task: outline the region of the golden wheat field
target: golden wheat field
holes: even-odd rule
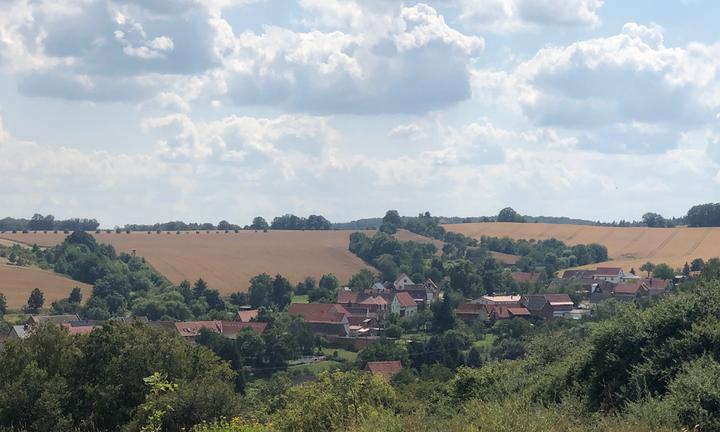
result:
[[[67,298],[73,288],[77,286],[81,288],[84,300],[89,297],[91,289],[89,285],[69,279],[55,273],[35,268],[11,266],[4,263],[0,263],[0,293],[5,294],[9,307],[14,309],[19,308],[26,304],[29,295],[33,288],[38,288],[43,291],[45,299],[45,307],[49,307],[52,302],[63,298]]]
[[[446,230],[457,232],[475,238],[479,238],[484,235],[517,239],[532,239],[541,240],[555,238],[571,245],[593,243],[598,243],[607,246],[612,265],[621,267],[628,271],[632,268],[638,269],[642,264],[648,261],[655,263],[666,263],[678,269],[695,258],[707,259],[720,256],[720,228],[693,228],[683,227],[671,228],[613,227],[532,223],[472,223],[443,225]]]
[[[220,232],[163,232],[159,235],[155,232],[109,233],[93,234],[98,242],[112,244],[118,252],[136,253],[146,258],[151,265],[174,283],[187,279],[193,281],[201,277],[207,281],[210,287],[220,290],[224,294],[247,290],[250,278],[264,271],[272,275],[279,273],[295,283],[308,276],[317,278],[326,273],[334,273],[344,284],[355,272],[368,267],[348,250],[350,231],[271,231],[265,232],[260,231]],[[61,232],[56,234],[37,232],[11,234],[5,232],[0,237],[28,245],[53,246],[63,241],[66,235]],[[33,286],[29,283],[24,291],[25,298]],[[403,236],[409,240],[416,236],[409,233]]]

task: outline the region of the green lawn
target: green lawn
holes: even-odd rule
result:
[[[309,303],[308,296],[309,295],[293,295],[291,301],[291,303]]]
[[[341,363],[334,361],[330,360],[326,360],[308,364],[303,364],[289,367],[288,370],[306,370],[310,373],[314,374],[318,374],[325,371],[337,369],[341,366]]]
[[[483,339],[481,339],[477,341],[473,344],[473,346],[479,349],[487,349],[491,348],[496,338],[496,336],[492,334],[486,334]]]
[[[353,363],[356,361],[358,354],[354,352],[347,350],[336,348],[324,348],[323,351],[326,357],[331,358],[334,352],[337,352],[339,360],[344,362]]]

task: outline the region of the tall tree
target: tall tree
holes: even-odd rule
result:
[[[82,302],[82,293],[79,287],[74,287],[71,292],[68,298],[68,302],[78,304]]]
[[[456,324],[456,318],[449,294],[447,292],[443,297],[442,301],[433,303],[431,307],[433,313],[432,328],[434,332],[441,333],[454,328]]]
[[[205,295],[206,291],[208,290],[208,286],[206,282],[201,278],[196,281],[196,282],[193,287],[193,294],[195,298],[199,298]]]
[[[354,291],[361,291],[371,287],[375,281],[375,276],[370,270],[366,269],[362,269],[361,271],[353,275],[349,281],[348,286]]]
[[[655,266],[654,264],[650,262],[647,262],[641,266],[639,270],[647,272],[647,277],[649,278],[651,274],[652,271],[654,270]]]
[[[291,300],[292,290],[292,285],[286,278],[279,274],[277,274],[273,282],[272,293],[272,302],[276,305],[278,309],[282,310],[289,304]]]
[[[7,312],[7,301],[6,296],[2,293],[0,293],[0,317],[4,316]]]
[[[37,314],[43,306],[45,301],[43,292],[39,289],[35,288],[31,293],[28,299],[26,307],[26,311],[29,313]]]
[[[517,213],[512,207],[507,207],[502,209],[499,213],[497,217],[497,222],[525,222],[525,219]]]
[[[268,229],[269,225],[266,220],[262,217],[258,216],[253,219],[251,226],[250,227],[250,228],[256,230],[263,230]]]
[[[254,309],[262,306],[269,306],[272,297],[273,283],[271,276],[266,273],[263,273],[254,277],[250,281],[250,287],[248,292],[249,302]]]

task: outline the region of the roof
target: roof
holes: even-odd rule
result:
[[[179,334],[183,337],[195,337],[199,335],[201,330],[204,329],[217,333],[222,333],[222,327],[220,321],[186,321],[184,322],[176,322],[175,327]]]
[[[650,290],[667,290],[671,281],[658,278],[644,278],[639,282],[646,286]]]
[[[609,267],[598,267],[593,275],[598,276],[619,276],[622,271],[622,269],[621,268]]]
[[[14,325],[16,326],[12,326],[12,330],[10,330],[15,332],[18,338],[23,339],[24,339],[30,336],[30,329],[24,325]]]
[[[66,314],[64,315],[34,315],[30,317],[30,322],[37,324],[50,323],[60,325],[74,321],[80,321],[79,315],[75,314]]]
[[[370,296],[360,301],[360,304],[368,304],[383,305],[387,305],[389,301],[385,300],[382,296]]]
[[[348,313],[347,310],[338,304],[330,304],[310,303],[304,304],[298,303],[294,303],[289,306],[288,313],[290,315],[303,317],[304,321],[310,323],[328,323],[341,324]]]
[[[91,333],[94,329],[102,327],[97,325],[90,325],[72,326],[69,322],[61,325],[68,330],[68,334],[72,336],[79,335],[87,334]]]
[[[268,324],[264,322],[249,322],[227,321],[221,321],[221,331],[223,335],[236,335],[245,329],[250,329],[254,331],[259,334],[262,334],[265,330]]]
[[[533,311],[539,311],[543,309],[543,308],[548,302],[547,298],[544,295],[541,294],[537,295],[528,295],[524,296],[523,303],[528,310]]]
[[[258,314],[258,310],[256,309],[252,309],[250,310],[241,310],[237,311],[235,318],[235,321],[244,322],[246,323],[251,321],[251,320],[256,318]]]
[[[402,370],[402,365],[400,361],[394,360],[396,361],[376,361],[368,362],[364,370],[371,372],[373,375],[380,376],[388,380],[389,380],[398,373]]]
[[[530,312],[524,307],[509,306],[499,305],[488,305],[489,313],[493,315],[495,319],[507,319],[511,318],[515,316],[531,316]]]
[[[405,278],[407,278],[410,282],[408,283],[414,283],[410,277],[406,274],[404,273],[402,273],[396,278],[395,283],[399,283]]]
[[[569,295],[565,293],[559,293],[555,294],[543,294],[549,303],[553,306],[568,306],[566,305],[574,306],[574,303]]]
[[[590,270],[566,270],[563,274],[562,279],[582,279],[591,278],[595,272]]]
[[[539,281],[540,275],[539,273],[531,272],[511,272],[511,277],[515,282],[520,283],[535,283]]]
[[[491,304],[519,303],[522,297],[518,295],[503,295],[501,296],[483,296],[481,299]]]
[[[637,283],[622,283],[617,285],[614,289],[614,293],[617,295],[637,295],[640,290],[646,290],[643,284]]]
[[[349,304],[358,303],[358,299],[360,293],[351,291],[339,291],[337,295],[337,303],[344,304]]]
[[[396,295],[397,298],[399,303],[402,308],[413,307],[417,306],[415,300],[409,293],[405,292],[398,292]]]

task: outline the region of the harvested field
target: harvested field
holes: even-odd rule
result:
[[[308,276],[318,278],[325,273],[334,273],[342,283],[347,282],[352,275],[367,266],[358,258],[348,251],[350,231],[271,231],[266,232],[244,231],[227,233],[218,231],[204,232],[164,232],[160,234],[143,232],[93,234],[99,242],[112,244],[118,252],[135,252],[147,259],[150,264],[174,283],[187,279],[193,281],[201,277],[206,280],[211,288],[217,289],[225,294],[247,290],[250,278],[264,271],[272,275],[279,273],[295,283]],[[30,245],[53,246],[63,241],[65,234],[43,233],[12,234],[5,232],[0,237]]]
[[[14,309],[19,308],[26,304],[29,294],[34,288],[38,288],[43,291],[45,298],[45,307],[49,307],[53,301],[63,298],[67,298],[71,290],[76,286],[80,287],[83,292],[84,300],[89,297],[91,289],[89,285],[81,283],[51,272],[35,268],[13,266],[2,263],[0,266],[0,292],[6,295],[9,307]]]
[[[720,228],[694,228],[682,227],[672,228],[612,227],[531,223],[526,224],[510,223],[474,223],[444,225],[446,230],[457,232],[478,239],[484,235],[498,237],[509,237],[515,239],[530,239],[541,240],[555,238],[570,245],[594,243],[605,245],[608,249],[612,265],[624,268],[626,272],[633,267],[637,270],[642,264],[648,261],[655,263],[666,263],[675,268],[681,268],[685,263],[697,258],[707,259],[720,256]]]
[[[412,241],[419,243],[429,243],[435,245],[439,252],[441,252],[444,244],[442,241],[423,236],[400,228],[395,235],[396,239],[403,242]]]

